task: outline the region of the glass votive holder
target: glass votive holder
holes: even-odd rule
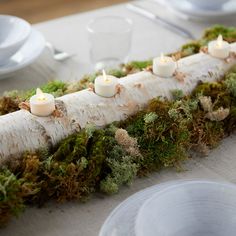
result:
[[[117,16],[105,16],[92,19],[87,26],[88,35],[90,43],[90,59],[94,66],[96,70],[106,69],[111,68],[115,68],[120,64],[126,62],[130,51],[131,46],[132,32],[132,27],[133,23],[130,19]]]

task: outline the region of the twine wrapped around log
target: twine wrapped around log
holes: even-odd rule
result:
[[[225,60],[214,58],[204,52],[178,60],[178,67],[177,71],[185,74],[184,83],[174,78],[161,78],[153,74],[149,71],[145,71],[130,75],[119,80],[121,88],[117,94],[111,98],[104,98],[97,95],[89,89],[66,95],[56,99],[57,106],[61,114],[60,116],[40,117],[36,117],[26,110],[22,110],[5,115],[0,116],[0,162],[1,162],[12,156],[16,156],[26,151],[33,151],[38,149],[51,147],[67,136],[85,127],[87,123],[92,123],[99,127],[101,127],[113,122],[123,120],[129,116],[144,108],[151,99],[160,96],[172,99],[171,91],[175,89],[180,89],[186,94],[190,93],[195,87],[199,81],[206,82],[214,81],[221,78],[230,67],[236,63],[235,59],[229,60]],[[236,51],[236,43],[231,44],[231,51]]]

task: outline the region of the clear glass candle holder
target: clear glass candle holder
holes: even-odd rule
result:
[[[94,66],[96,70],[106,69],[111,68],[115,68],[121,63],[126,62],[130,51],[131,46],[132,32],[132,27],[133,23],[130,19],[117,16],[105,16],[99,17],[94,19],[90,21],[87,27],[88,35],[90,43],[90,59]]]

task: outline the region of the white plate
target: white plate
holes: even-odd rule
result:
[[[165,183],[159,184],[145,189],[135,194],[128,198],[115,208],[110,214],[104,223],[100,231],[99,236],[135,236],[135,225],[136,217],[140,208],[144,202],[155,194],[162,190],[171,185],[171,186],[181,182],[183,181],[171,181]]]
[[[220,21],[236,16],[236,1],[232,0],[224,4],[223,5],[221,9],[217,10],[205,10],[198,8],[194,6],[186,0],[169,0],[164,3],[170,8],[181,13],[186,15],[190,17],[190,18],[204,20],[215,20]]]
[[[211,181],[195,180],[196,181],[184,182],[162,188],[162,190],[155,194],[141,206],[136,219],[135,228],[136,236],[154,236],[158,235],[167,236],[191,236],[189,235],[202,236],[236,236],[236,185],[228,183],[220,183]]]
[[[19,50],[18,52],[11,57],[7,63],[1,66],[0,67],[0,79],[6,78],[8,76],[12,73],[18,70],[23,68],[32,63],[37,59],[42,52],[45,47],[45,40],[42,34],[33,28],[31,34],[29,38],[25,43]]]

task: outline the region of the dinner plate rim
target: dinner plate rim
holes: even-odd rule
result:
[[[130,207],[134,205],[132,202],[136,201],[135,212],[137,209],[136,216],[137,218],[138,212],[143,204],[147,201],[155,194],[169,186],[174,186],[180,184],[184,182],[185,183],[195,181],[206,181],[224,184],[230,184],[234,186],[235,186],[234,183],[231,183],[225,180],[221,180],[209,178],[210,179],[200,178],[193,178],[191,179],[184,179],[172,180],[154,185],[139,191],[130,196],[123,201],[117,206],[113,209],[104,222],[100,229],[99,236],[122,236],[124,235],[135,236],[135,219],[133,223],[132,221],[129,218],[125,216],[125,212],[127,212],[127,206]],[[119,213],[123,213],[122,215],[123,219],[128,220],[130,220],[129,222],[125,221],[127,223],[126,227],[132,228],[132,232],[130,231],[125,234],[120,233],[115,230],[114,225],[115,221],[119,218]],[[136,204],[138,200],[142,204]]]
[[[177,0],[169,0],[171,1],[166,1],[165,3],[167,7],[171,8],[176,11],[191,17],[196,18],[203,17],[210,18],[222,16],[226,16],[224,17],[230,16],[236,13],[236,2],[235,4],[235,8],[230,10],[230,9],[226,11],[226,10],[223,11],[203,10],[196,8],[192,9],[194,10],[189,10],[183,9],[180,7],[174,7],[178,5],[174,2]]]
[[[179,187],[180,186],[188,186],[194,184],[212,184],[224,187],[228,187],[236,189],[236,185],[235,184],[224,181],[218,181],[202,179],[197,180],[196,178],[196,180],[182,181],[178,183],[169,185],[164,188],[161,189],[157,192],[152,194],[148,199],[146,199],[144,203],[140,206],[136,216],[135,225],[135,230],[134,228],[135,234],[137,236],[143,235],[138,233],[140,229],[138,227],[140,219],[139,219],[143,211],[146,207],[152,201],[156,198],[160,196],[160,194],[164,194],[169,190],[171,190]]]
[[[137,206],[137,211],[136,218],[137,216],[141,206],[149,199],[155,194],[156,194],[160,191],[169,186],[173,186],[179,184],[183,182],[200,181],[209,181],[221,183],[228,183],[227,181],[223,181],[223,180],[218,181],[210,179],[195,178],[193,179],[186,179],[172,180],[154,185],[152,186],[139,191],[130,196],[123,201],[117,206],[113,209],[104,222],[101,228],[100,229],[99,236],[120,236],[122,235],[114,231],[114,233],[109,230],[114,223],[117,217],[119,217],[119,213],[123,211],[124,213],[127,209],[127,206],[132,206],[132,202],[136,200],[141,202],[141,204]],[[135,232],[135,221],[132,227],[133,227],[133,232]],[[130,232],[126,232],[131,236]],[[136,234],[132,234],[132,236],[134,235]]]
[[[12,65],[6,64],[5,66],[1,66],[0,69],[0,79],[6,78],[7,75],[17,71],[29,65],[35,61],[41,54],[43,50],[45,47],[46,42],[44,37],[42,34],[42,33],[35,29],[32,29],[31,36],[30,34],[29,38],[24,45],[20,48],[18,52],[11,57],[13,57],[19,55],[23,56],[23,57],[22,61],[15,64],[16,65]],[[37,40],[38,44],[37,45],[37,49],[35,46],[34,50],[28,48],[30,43],[32,44],[33,40]],[[30,52],[29,53],[25,53],[26,50]]]

